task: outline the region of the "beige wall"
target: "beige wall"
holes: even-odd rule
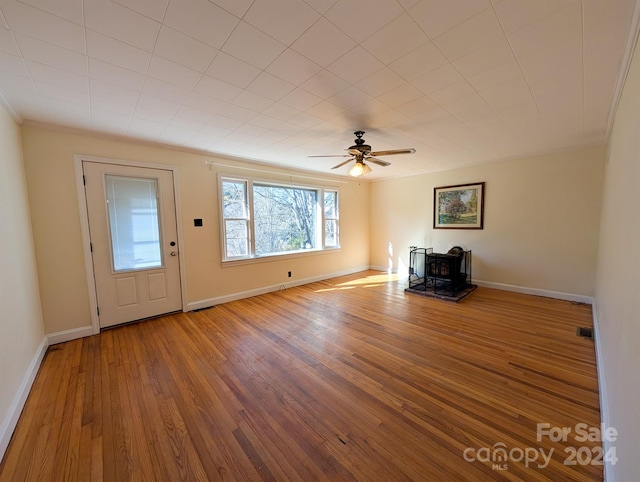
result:
[[[78,154],[107,158],[175,166],[178,170],[180,212],[182,220],[183,243],[181,253],[186,264],[187,301],[193,303],[311,278],[367,267],[369,263],[368,241],[369,223],[367,211],[362,209],[369,200],[369,184],[352,181],[348,183],[333,183],[340,190],[341,224],[341,250],[286,258],[279,257],[266,261],[223,268],[221,264],[217,192],[217,172],[266,177],[264,173],[220,167],[210,168],[204,163],[215,158],[194,153],[97,137],[86,134],[29,125],[23,127],[24,158],[33,222],[33,228],[40,280],[40,287],[46,333],[54,333],[90,325],[90,310],[84,262],[73,155]],[[269,178],[304,184],[314,182],[289,172],[280,175],[274,174]],[[204,226],[200,228],[193,227],[193,218],[202,218]],[[287,271],[292,271],[292,279],[287,278]],[[232,161],[217,159],[228,165]]]
[[[599,346],[601,386],[604,395],[603,414],[607,424],[616,428],[621,436],[612,445],[616,447],[619,460],[615,466],[607,467],[610,481],[621,481],[637,480],[640,473],[640,459],[637,454],[640,443],[640,415],[637,407],[640,396],[640,319],[637,298],[640,288],[640,192],[638,186],[640,182],[640,51],[637,47],[616,115],[610,142],[609,158],[607,162],[597,270],[596,297],[596,307],[599,330]]]
[[[38,348],[44,337],[42,318],[30,221],[30,216],[22,157],[20,134],[19,128],[1,105],[0,106],[0,274],[0,458],[4,450],[9,435],[6,429],[14,429],[11,422],[16,398],[20,393],[21,385],[29,375],[30,365],[37,355]]]
[[[563,153],[488,164],[464,169],[375,182],[371,189],[371,263],[375,266],[387,267],[390,263],[402,273],[408,263],[409,246],[433,247],[436,252],[444,252],[457,244],[473,251],[473,279],[531,289],[589,296],[593,295],[603,181],[605,148],[592,148]],[[451,230],[433,229],[433,187],[479,182],[485,181],[485,214],[483,230]],[[388,255],[392,246],[393,256]]]

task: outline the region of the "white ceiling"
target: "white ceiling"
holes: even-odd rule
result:
[[[416,154],[385,157],[393,166],[374,168],[368,178],[407,175],[606,142],[609,117],[635,0],[112,0],[0,0],[0,89],[5,104],[17,119],[55,124],[323,172],[346,174],[350,165],[330,171],[341,159],[306,158],[310,155],[341,154],[353,143],[355,130],[366,130],[365,140],[376,150],[415,147]]]

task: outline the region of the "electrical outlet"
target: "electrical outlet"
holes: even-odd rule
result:
[[[290,271],[288,271],[288,277],[291,278],[292,274],[292,272]]]

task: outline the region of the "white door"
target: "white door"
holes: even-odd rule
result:
[[[127,166],[87,161],[82,161],[93,264],[100,326],[105,327],[177,311],[182,307],[173,173],[169,170]]]

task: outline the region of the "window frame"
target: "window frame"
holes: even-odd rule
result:
[[[339,201],[339,193],[337,188],[333,189],[326,188],[322,192],[322,211],[321,215],[322,229],[322,245],[323,249],[334,249],[340,247],[340,225],[339,220],[340,216]],[[335,235],[336,241],[335,246],[326,244],[327,237],[326,226],[327,221],[335,221]],[[335,197],[334,217],[326,215],[325,197],[327,193],[334,193]]]
[[[220,216],[221,223],[220,224],[223,259],[229,261],[247,259],[252,250],[251,243],[252,245],[252,232],[250,228],[251,222],[251,215],[250,206],[252,203],[252,199],[249,199],[249,184],[247,180],[237,177],[225,179],[228,181],[244,185],[244,217],[234,217],[226,218],[224,214],[224,201],[222,197],[224,190],[222,189],[223,183],[222,178],[219,183]],[[226,257],[228,236],[226,226],[228,221],[244,221],[247,234],[247,255]]]
[[[218,190],[219,218],[221,249],[221,260],[223,264],[237,263],[256,262],[276,257],[288,256],[293,257],[304,255],[340,250],[339,209],[340,196],[338,187],[331,185],[319,184],[296,183],[257,177],[218,173]],[[289,251],[263,254],[256,254],[255,241],[254,200],[254,185],[279,187],[292,189],[311,190],[316,192],[315,225],[316,247]],[[248,252],[247,256],[227,256],[227,240],[226,221],[230,219],[237,220],[237,218],[225,218],[224,209],[224,190],[223,186],[225,182],[233,182],[244,183],[245,189]],[[326,219],[324,202],[325,192],[334,192],[336,197],[336,246],[326,246],[325,219]]]

